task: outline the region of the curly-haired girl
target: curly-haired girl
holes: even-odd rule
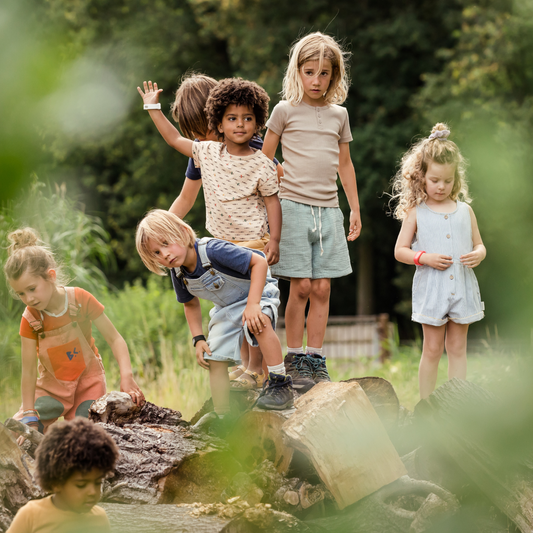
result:
[[[401,160],[401,167],[393,182],[393,200],[398,201],[393,215],[403,223],[395,248],[395,257],[398,261],[417,266],[413,282],[412,320],[422,324],[424,339],[419,374],[420,397],[427,398],[435,388],[439,362],[445,346],[448,357],[448,377],[466,378],[466,352],[468,325],[484,317],[484,307],[473,268],[479,265],[486,255],[474,212],[468,204],[470,200],[465,179],[465,161],[456,144],[448,139],[450,132],[447,124],[439,123],[434,126],[430,135],[414,144]]]

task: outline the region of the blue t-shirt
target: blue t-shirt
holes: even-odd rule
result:
[[[200,168],[195,167],[193,158],[189,158],[187,169],[185,174],[186,178],[196,181],[197,180],[202,179],[201,172]],[[259,135],[254,135],[249,142],[250,147],[258,150],[262,150],[263,144],[263,140]],[[273,161],[277,167],[279,163],[275,157]],[[199,142],[196,138],[194,142]]]
[[[262,252],[236,245],[230,242],[217,239],[210,239],[206,245],[206,250],[208,258],[213,268],[224,274],[240,279],[251,280],[251,275],[250,264],[252,253],[256,253],[265,257]],[[178,278],[174,268],[170,270],[173,286],[179,303],[186,303],[191,301],[194,297],[187,289],[183,279]],[[200,278],[207,270],[203,268],[198,249],[198,239],[195,243],[195,249],[197,253],[197,263],[194,272],[190,273],[185,268],[181,268],[184,278]]]

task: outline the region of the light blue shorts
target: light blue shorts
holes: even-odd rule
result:
[[[250,346],[259,346],[256,337],[242,323],[243,312],[247,304],[247,299],[243,299],[225,307],[214,306],[210,312],[209,332],[207,342],[212,352],[211,356],[204,352],[204,360],[226,361],[237,364],[241,364],[241,346],[245,337]],[[273,328],[275,330],[278,315],[279,299],[279,290],[274,283],[267,283],[263,292],[260,303],[263,313],[269,317]]]
[[[282,199],[281,203],[282,211],[282,229],[280,243],[280,259],[279,263],[270,267],[274,276],[284,278],[308,278],[313,279],[336,278],[350,274],[352,270],[344,227],[342,211],[336,207],[317,207]]]

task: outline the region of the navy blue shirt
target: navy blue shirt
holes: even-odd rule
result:
[[[265,257],[262,252],[236,245],[230,242],[218,239],[210,239],[206,246],[206,250],[209,261],[213,268],[224,274],[240,279],[251,280],[250,262],[252,257],[251,253],[256,253]],[[191,301],[194,297],[187,289],[183,279],[178,278],[174,268],[170,270],[173,286],[179,303],[186,303]],[[203,268],[198,249],[198,239],[195,243],[195,249],[197,253],[197,263],[194,272],[190,273],[182,266],[183,278],[195,279],[200,278],[207,270]]]
[[[185,174],[186,178],[196,181],[202,178],[200,168],[195,167],[193,158],[189,158],[187,169]],[[253,148],[258,150],[262,150],[263,144],[263,139],[257,135],[254,135],[249,142],[249,146]],[[273,162],[277,165],[280,163],[274,157]],[[194,142],[199,142],[196,138]]]

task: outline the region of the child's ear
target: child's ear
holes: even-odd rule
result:
[[[49,269],[47,272],[47,274],[49,281],[54,282],[55,282],[57,278],[57,274],[55,270],[53,269]]]

